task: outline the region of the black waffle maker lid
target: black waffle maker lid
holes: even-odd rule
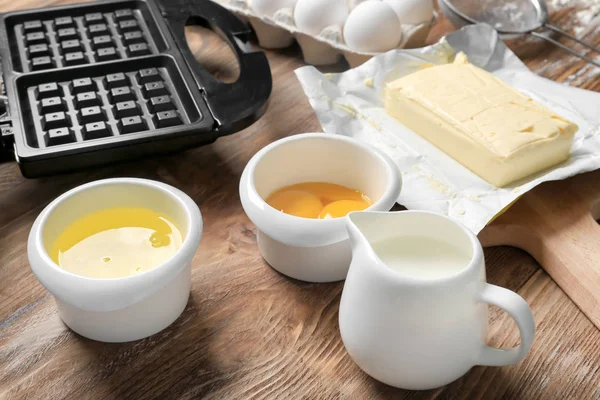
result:
[[[17,159],[24,177],[35,177],[178,150],[209,143],[222,136],[237,132],[255,122],[264,112],[272,86],[270,68],[264,52],[252,52],[249,41],[251,30],[227,10],[209,0],[129,0],[125,1],[102,1],[0,14],[0,52],[3,81],[1,102],[6,111],[0,118],[0,157]],[[230,45],[239,60],[240,72],[237,82],[225,83],[217,80],[196,61],[187,44],[184,29],[187,24],[204,25],[214,30]]]

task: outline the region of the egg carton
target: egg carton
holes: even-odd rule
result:
[[[344,57],[352,68],[360,65],[380,53],[376,52],[362,52],[349,48],[344,42],[341,26],[334,25],[324,28],[319,35],[315,36],[302,31],[294,24],[294,10],[290,8],[281,8],[270,17],[257,15],[251,6],[251,0],[212,0],[236,14],[241,19],[250,24],[254,30],[260,46],[266,49],[280,49],[290,47],[296,39],[302,50],[304,61],[308,64],[319,66],[330,65],[338,62],[340,56]],[[424,46],[428,35],[432,27],[437,22],[438,14],[434,12],[431,21],[417,25],[401,24],[402,38],[397,48],[416,48]]]

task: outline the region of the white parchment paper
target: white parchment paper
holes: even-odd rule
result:
[[[500,212],[522,195],[542,182],[561,179],[600,168],[600,93],[569,87],[540,77],[530,71],[504,44],[490,26],[481,24],[468,26],[452,33],[435,45],[415,50],[396,50],[377,56],[359,67],[340,74],[323,74],[313,67],[299,68],[296,73],[322,125],[325,132],[347,135],[368,143],[383,151],[393,158],[403,175],[403,187],[398,202],[409,209],[427,210],[445,214],[463,223],[477,233]],[[382,96],[385,83],[414,71],[425,63],[440,64],[450,62],[458,51],[464,52],[472,63],[491,72],[511,85],[579,126],[571,151],[571,157],[567,162],[503,188],[494,187],[387,114],[383,105]]]

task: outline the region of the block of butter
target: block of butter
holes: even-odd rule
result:
[[[568,159],[572,141],[578,127],[505,83],[493,75],[469,63],[464,54],[459,53],[453,63],[424,68],[387,84],[385,90],[385,106],[386,112],[494,186],[501,187],[564,161]]]

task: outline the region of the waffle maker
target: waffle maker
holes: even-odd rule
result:
[[[230,12],[209,0],[146,0],[114,1],[110,0],[0,14],[0,50],[3,84],[0,106],[0,158],[17,160],[24,177],[35,177],[178,150],[210,143],[222,136],[237,132],[255,122],[264,112],[272,86],[270,69],[264,53],[251,51],[249,42],[250,30]],[[186,24],[205,25],[219,33],[235,52],[240,66],[239,79],[231,85],[218,81],[197,62],[188,47],[184,31]]]

